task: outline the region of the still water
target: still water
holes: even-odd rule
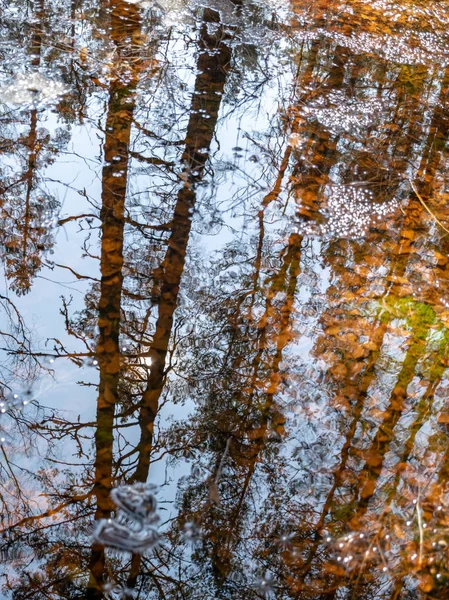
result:
[[[0,595],[1,599],[298,600],[445,599],[449,597],[449,1],[415,0],[0,0],[0,384]]]

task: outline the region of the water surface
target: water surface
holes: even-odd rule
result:
[[[444,599],[449,597],[449,43],[449,2],[366,0],[39,0],[0,0],[0,251],[2,274],[0,297],[0,595],[6,599],[293,600]]]

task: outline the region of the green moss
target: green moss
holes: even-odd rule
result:
[[[427,368],[431,370],[433,375],[438,375],[444,364],[437,358],[445,355],[449,346],[449,330],[439,318],[432,305],[416,300],[411,297],[400,297],[390,296],[375,304],[377,316],[384,324],[396,319],[401,321],[404,327],[409,330],[412,337],[411,346],[407,354],[410,358],[415,354],[423,355],[424,346],[430,351],[433,357]]]
[[[398,319],[405,322],[405,325],[410,331],[416,339],[425,339],[428,335],[430,328],[438,324],[438,318],[433,307],[429,304],[415,300],[411,297],[401,297],[389,296],[380,303],[378,303],[379,317],[382,322],[389,322],[393,319]],[[448,329],[441,324],[446,330]]]

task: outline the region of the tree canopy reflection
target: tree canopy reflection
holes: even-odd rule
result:
[[[448,344],[449,338],[447,164],[448,108],[447,5],[416,2],[217,0],[187,3],[120,0],[0,1],[0,204],[1,210],[0,253],[5,284],[1,294],[0,477],[2,598],[92,598],[205,599],[446,598],[449,586],[448,535]],[[98,525],[111,523],[128,541],[110,543]]]

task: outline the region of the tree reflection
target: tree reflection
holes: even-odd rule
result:
[[[15,598],[370,598],[445,597],[449,568],[444,557],[447,468],[447,245],[443,224],[447,223],[446,165],[448,69],[437,62],[445,35],[445,7],[427,23],[422,6],[380,3],[292,2],[290,10],[257,4],[215,2],[183,12],[184,21],[168,26],[173,7],[121,0],[56,4],[39,0],[29,8],[30,24],[19,27],[10,13],[2,27],[10,41],[23,34],[23,70],[63,82],[68,91],[50,105],[13,106],[1,115],[2,262],[8,286],[20,298],[0,297],[3,313],[2,401],[18,388],[30,390],[32,411],[8,410],[9,427],[23,442],[1,446],[2,557],[9,561],[5,593]],[[118,518],[110,494],[113,487],[157,480],[160,487],[162,544],[143,554],[112,550],[91,534],[100,520]],[[61,324],[50,323],[39,347],[25,318],[37,273],[47,278],[51,271],[71,291],[62,297]],[[60,364],[79,371],[78,390],[92,390],[91,406],[76,418],[60,405],[48,406],[35,391],[46,370],[57,378]],[[79,180],[54,176],[53,165],[62,171],[66,155],[84,164]],[[78,241],[51,263],[57,229]],[[70,21],[69,31],[48,33],[63,13]],[[60,191],[70,194],[70,211],[60,215]]]

